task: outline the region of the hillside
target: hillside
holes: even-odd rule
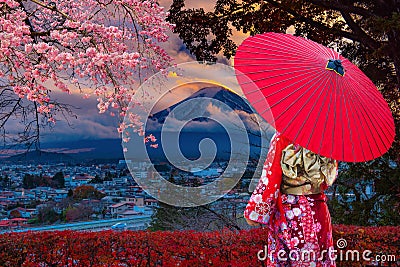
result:
[[[70,155],[64,153],[48,152],[40,150],[34,150],[4,158],[0,161],[3,163],[14,164],[44,164],[67,163],[74,163],[78,160]]]

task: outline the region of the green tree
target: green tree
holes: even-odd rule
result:
[[[100,176],[96,174],[95,177],[96,178],[94,178],[89,182],[92,184],[99,184],[103,183],[103,181],[100,177]]]
[[[35,179],[34,175],[29,174],[25,174],[23,178],[23,188],[27,189],[31,189],[35,187],[36,187],[35,184]]]
[[[11,178],[7,175],[6,175],[3,180],[4,180],[5,184],[7,188],[10,188],[12,184]]]
[[[5,177],[0,177],[0,186],[6,188],[10,188],[11,186],[11,180],[8,175],[3,176]]]
[[[73,198],[77,200],[86,199],[90,198],[91,199],[100,199],[104,197],[105,195],[105,194],[97,190],[92,186],[86,185],[76,187],[73,191]]]
[[[115,174],[114,176],[110,171],[107,171],[105,174],[104,180],[102,181],[112,181],[113,178],[115,178]]]
[[[68,190],[68,195],[66,195],[70,198],[73,197],[73,190],[71,189]]]
[[[65,183],[64,176],[63,172],[58,172],[53,176],[52,180],[53,186],[56,188],[63,188],[65,187]]]
[[[43,175],[42,174],[38,175],[29,174],[25,174],[23,178],[23,188],[27,189],[31,189],[40,186],[52,186],[52,181],[48,178],[50,177],[43,177]]]
[[[396,225],[400,222],[399,201],[400,195],[396,192],[399,192],[400,176],[399,168],[395,168],[383,159],[365,163],[347,164],[343,163],[339,178],[332,187],[333,197],[328,203],[330,207],[333,222],[337,224],[370,225]],[[380,165],[386,164],[388,166],[378,166]]]
[[[54,204],[48,204],[44,206],[43,206],[38,209],[37,222],[40,223],[53,223],[61,219],[61,216],[56,212],[54,208],[55,208]]]
[[[149,229],[153,231],[162,230],[175,230],[176,223],[176,219],[178,216],[179,212],[179,208],[167,204],[162,202],[159,202],[159,204],[155,212],[153,213],[151,222],[149,228]],[[174,184],[176,183],[174,176],[177,175],[177,171],[172,171],[171,170],[169,178],[168,176],[168,181]]]
[[[225,214],[226,208],[224,211],[220,210],[217,211],[211,204],[208,204],[196,207],[179,207],[173,206],[159,201],[159,205],[153,214],[149,229],[153,231],[162,230],[189,230],[204,231],[215,230],[224,228],[228,228],[236,230],[241,230],[237,223],[236,218],[233,218],[229,215]],[[180,176],[178,169],[171,169],[168,181],[177,185],[178,181],[175,177]],[[201,185],[199,179],[196,179],[189,185],[193,187],[197,187]],[[182,182],[182,175],[180,180]]]
[[[65,220],[68,222],[73,221],[77,221],[88,220],[90,216],[93,212],[92,208],[84,205],[79,205],[75,207],[69,206],[65,211]]]

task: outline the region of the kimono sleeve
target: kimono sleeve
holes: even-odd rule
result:
[[[280,196],[280,189],[282,178],[282,171],[280,162],[282,154],[282,150],[291,142],[286,138],[278,133],[277,132],[272,139],[265,163],[264,164],[262,174],[257,186],[253,192],[244,211],[244,217],[248,219],[259,223],[266,224],[270,223],[270,219],[274,217],[276,209],[280,209],[279,204],[277,200]]]

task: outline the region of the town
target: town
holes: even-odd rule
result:
[[[167,164],[152,165],[151,163],[116,160],[116,163],[87,165],[58,163],[48,164],[0,165],[0,232],[28,230],[46,230],[53,229],[56,224],[57,229],[91,229],[95,230],[108,229],[113,225],[117,228],[120,226],[127,227],[126,221],[132,222],[134,218],[139,218],[140,223],[129,227],[136,230],[145,229],[149,226],[155,210],[159,205],[159,201],[144,190],[134,179],[152,179],[157,172],[168,180],[186,186],[197,186],[209,183],[221,174],[227,163],[223,162],[213,163],[209,168],[203,169],[194,166],[191,172],[186,172],[174,170]],[[250,162],[244,176],[248,178],[241,179],[237,185],[223,196],[224,206],[229,205],[235,206],[234,210],[244,207],[249,197],[248,188],[250,180],[250,170],[255,171],[254,162]],[[235,172],[228,175],[234,177]]]

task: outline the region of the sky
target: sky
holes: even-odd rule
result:
[[[69,147],[65,147],[65,143],[81,140],[112,139],[118,139],[120,136],[117,131],[118,123],[118,118],[110,116],[109,114],[99,114],[97,107],[97,101],[95,97],[84,99],[81,94],[73,93],[68,95],[62,92],[54,92],[52,97],[62,103],[69,104],[73,106],[72,110],[76,117],[68,117],[68,121],[60,118],[52,128],[47,128],[42,130],[41,143],[63,143],[64,147],[60,147],[60,151],[68,151]],[[183,43],[177,35],[170,30],[168,42],[161,45],[174,60],[176,64],[195,61],[195,58],[188,52]],[[212,11],[215,2],[211,1],[185,0],[186,8],[203,8],[207,11]],[[170,99],[164,99],[163,107],[168,106],[168,101],[171,105],[184,98],[185,94],[179,93]],[[233,39],[238,45],[247,36],[235,31]],[[21,127],[16,120],[8,124],[8,129],[17,129]],[[160,5],[164,6],[167,11],[173,0],[161,0]],[[230,61],[219,55],[219,62],[230,65]],[[211,105],[207,107],[210,112],[218,113],[218,109]],[[221,114],[222,117],[229,117],[231,114]],[[185,95],[190,96],[194,89]],[[197,130],[201,129],[202,125],[198,125]],[[2,157],[2,152],[7,153],[0,150],[0,157]]]
[[[46,129],[41,142],[55,142],[73,140],[95,139],[116,138],[120,138],[117,131],[118,123],[118,119],[107,114],[99,114],[96,106],[97,102],[95,98],[83,99],[81,95],[75,94],[56,93],[55,98],[64,103],[71,104],[78,108],[73,110],[77,117],[77,119],[71,117],[68,123],[64,120],[59,120],[52,129]],[[181,63],[195,61],[195,59],[188,51],[176,33],[169,32],[169,40],[162,46],[174,60],[174,63],[179,64]],[[207,11],[211,11],[215,1],[200,1],[190,0],[186,2],[186,7],[191,8],[196,8],[203,7]],[[167,11],[172,1],[169,0],[161,0],[160,3]],[[234,40],[240,42],[245,38],[245,34],[236,33]],[[219,61],[229,65],[229,61],[225,59],[221,56]]]
[[[76,117],[69,117],[67,121],[59,117],[54,127],[42,130],[41,143],[45,143],[64,142],[82,140],[111,139],[118,139],[120,136],[117,131],[118,123],[118,118],[110,116],[109,114],[99,114],[97,107],[97,101],[95,97],[87,99],[83,99],[81,94],[76,93],[68,94],[61,92],[53,92],[52,97],[61,103],[70,104],[74,107],[72,110]],[[179,36],[171,31],[168,32],[169,40],[161,45],[174,60],[173,63],[178,64],[189,62],[194,62],[195,58],[189,53]],[[199,0],[185,0],[185,8],[202,8],[206,11],[212,11],[214,7],[215,1]],[[233,33],[232,40],[238,45],[249,35],[238,32],[233,29]],[[164,99],[164,106],[168,106],[168,101],[171,101],[171,105],[177,102],[179,98],[182,100],[184,94],[174,95],[171,99]],[[229,65],[232,65],[233,60],[228,60],[221,55],[218,55],[218,62]],[[161,6],[168,10],[173,0],[159,0]],[[8,128],[13,130],[23,127],[16,121],[9,123]],[[194,92],[190,91],[187,95],[188,96]]]
[[[55,142],[71,140],[71,141],[89,139],[98,139],[119,138],[117,130],[118,122],[118,118],[110,116],[109,114],[99,114],[97,107],[97,101],[95,98],[83,99],[81,95],[75,94],[66,95],[65,93],[59,93],[56,97],[64,103],[74,105],[73,111],[77,117],[69,117],[68,122],[63,119],[58,120],[52,129],[48,129],[43,133],[43,142]]]

